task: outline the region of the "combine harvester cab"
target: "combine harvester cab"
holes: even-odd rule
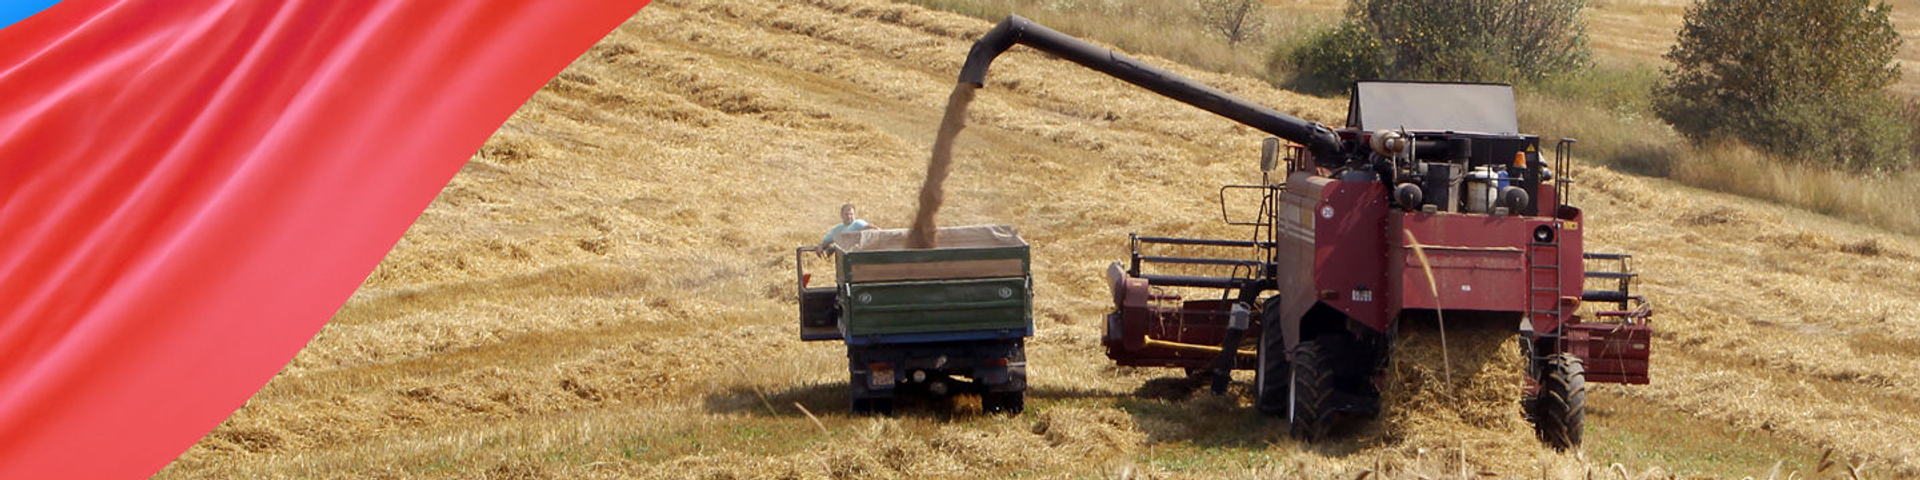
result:
[[[1353,87],[1346,125],[1338,130],[1289,116],[1013,16],[976,41],[958,80],[981,87],[993,58],[1020,43],[1296,143],[1282,155],[1278,139],[1269,139],[1262,158],[1262,184],[1222,187],[1222,215],[1227,218],[1227,192],[1238,188],[1259,194],[1258,213],[1252,220],[1222,219],[1253,230],[1241,240],[1133,236],[1130,259],[1107,268],[1115,308],[1104,320],[1107,355],[1121,365],[1178,367],[1213,379],[1214,392],[1224,392],[1234,369],[1255,369],[1256,407],[1287,419],[1294,435],[1311,440],[1334,434],[1336,425],[1379,413],[1381,380],[1402,323],[1445,316],[1449,325],[1468,323],[1514,329],[1526,359],[1523,407],[1541,440],[1561,450],[1580,444],[1586,382],[1648,383],[1652,311],[1642,297],[1632,294],[1628,255],[1585,253],[1582,211],[1569,203],[1572,139],[1557,143],[1550,165],[1535,136],[1519,133],[1512,89],[1508,85],[1422,82],[1359,82]],[[1586,272],[1588,260],[1620,262],[1618,271]],[[1611,289],[1585,290],[1589,279],[1612,283]],[[1217,268],[1218,274],[1195,275],[1193,269]],[[1583,310],[1583,304],[1618,307]],[[1148,269],[1179,269],[1178,275]]]
[[[1026,379],[1024,340],[1033,334],[1029,247],[1012,228],[1001,225],[939,228],[937,249],[908,249],[907,230],[870,230],[841,234],[830,248],[837,250],[834,285],[810,288],[813,276],[805,271],[806,258],[815,247],[796,249],[801,339],[810,341],[842,340],[848,348],[851,408],[858,413],[890,413],[897,393],[909,389],[935,396],[978,392],[985,411],[1016,414],[1023,410]]]

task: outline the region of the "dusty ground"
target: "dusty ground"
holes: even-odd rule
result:
[[[1206,236],[1241,235],[1217,221],[1216,185],[1256,181],[1257,133],[1042,55],[1018,50],[999,59],[959,141],[942,223],[1013,223],[1033,246],[1038,333],[1029,344],[1032,384],[1028,413],[1014,418],[978,415],[977,399],[906,406],[895,419],[845,414],[844,351],[835,343],[801,343],[795,336],[794,247],[816,241],[846,201],[883,228],[908,224],[940,112],[968,44],[991,25],[969,18],[869,0],[656,1],[534,96],[473,158],[317,338],[245,407],[160,474],[161,478],[1095,478],[1338,477],[1375,469],[1400,477],[1476,474],[1570,478],[1618,470],[1638,475],[1766,476],[1771,467],[1808,477],[1824,450],[1839,464],[1813,477],[1831,477],[1854,464],[1876,479],[1920,475],[1920,340],[1920,241],[1810,214],[1601,170],[1577,171],[1591,249],[1635,252],[1659,312],[1653,385],[1593,389],[1586,451],[1567,456],[1503,437],[1382,432],[1380,424],[1343,441],[1308,446],[1287,439],[1280,423],[1253,413],[1242,390],[1231,396],[1179,395],[1175,371],[1113,368],[1097,345],[1105,263],[1123,257],[1127,232]],[[1252,80],[1173,69],[1309,120],[1338,122],[1344,102],[1291,95]]]

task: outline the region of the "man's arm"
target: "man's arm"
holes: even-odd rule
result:
[[[823,258],[829,255],[833,246],[834,237],[844,230],[841,226],[836,226],[831,229],[817,246],[816,254]]]

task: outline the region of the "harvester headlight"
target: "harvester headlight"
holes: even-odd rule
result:
[[[1546,225],[1540,225],[1534,229],[1533,236],[1534,241],[1538,243],[1551,243],[1554,239],[1554,233],[1552,228]]]

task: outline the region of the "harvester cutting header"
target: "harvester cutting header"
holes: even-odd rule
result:
[[[1017,17],[1010,17],[976,41],[958,78],[963,87],[985,87],[988,66],[1002,51],[1023,44],[1293,142],[1282,155],[1279,142],[1269,139],[1262,158],[1263,178],[1280,168],[1275,181],[1223,187],[1223,210],[1227,189],[1255,192],[1260,199],[1258,218],[1230,223],[1254,229],[1250,240],[1132,236],[1130,258],[1109,268],[1115,309],[1106,318],[1105,343],[1109,356],[1121,365],[1179,367],[1214,378],[1214,390],[1223,391],[1233,369],[1256,369],[1256,407],[1287,418],[1295,435],[1311,440],[1326,436],[1343,421],[1379,413],[1379,382],[1402,321],[1428,321],[1444,312],[1447,322],[1492,322],[1517,328],[1527,365],[1523,411],[1542,440],[1560,449],[1580,443],[1586,382],[1647,383],[1651,312],[1643,298],[1630,292],[1629,255],[1585,253],[1582,243],[1583,212],[1567,202],[1571,180],[1564,178],[1573,140],[1561,139],[1548,166],[1535,135],[1520,134],[1511,87],[1495,84],[1360,82],[1353,89],[1345,126],[1336,129],[1290,116]],[[1218,257],[1153,256],[1151,250],[1168,246],[1223,251]],[[1150,267],[1217,268],[1221,275],[1157,274]],[[1165,287],[1218,290],[1217,298],[1186,300]],[[1588,259],[1619,265],[1617,271],[1587,271]],[[1610,288],[1586,291],[1589,278]],[[1252,329],[1258,339],[1242,339]]]

